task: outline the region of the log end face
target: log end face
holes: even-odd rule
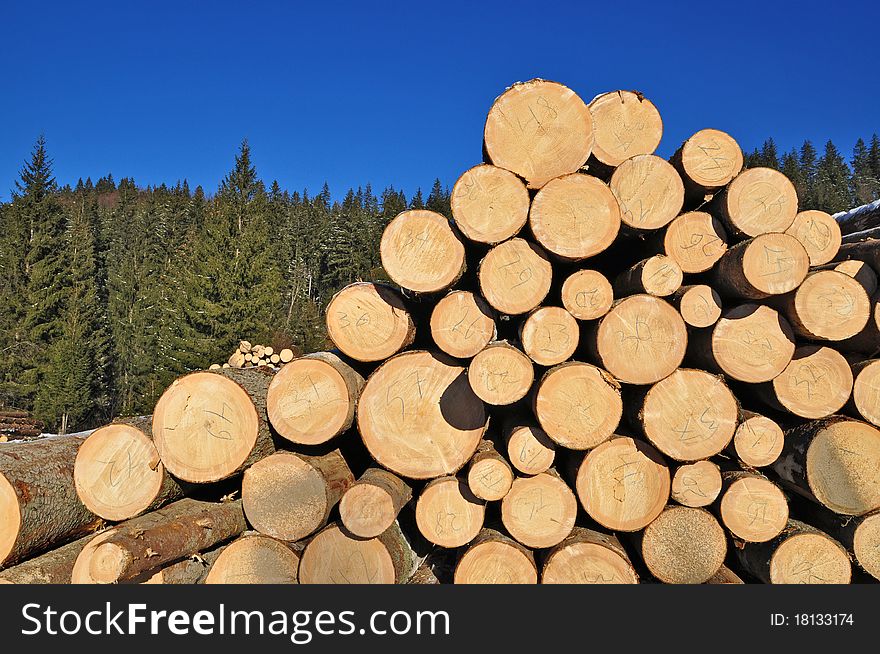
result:
[[[14,486],[4,474],[0,471],[0,568],[8,558],[14,548],[20,532],[22,520],[19,497]]]
[[[880,360],[874,360],[860,370],[855,378],[853,390],[853,402],[860,415],[867,421],[876,426],[880,426]]]
[[[355,360],[367,362],[381,361],[393,355],[411,342],[414,336],[414,327],[401,295],[386,285],[358,282],[345,287],[332,298],[325,311],[325,321],[329,337],[341,352]]]
[[[204,581],[205,584],[298,584],[298,569],[300,561],[298,554],[285,544],[267,536],[257,535],[248,535],[237,540],[224,548],[212,565]]]
[[[126,569],[132,561],[131,554],[124,548],[114,543],[103,543],[94,549],[91,555],[89,563],[89,574],[96,584],[108,584],[117,583],[124,576]]]
[[[467,480],[468,486],[475,496],[486,501],[497,501],[502,499],[509,491],[514,479],[513,473],[509,465],[497,458],[488,457],[473,464],[468,471]]]
[[[695,184],[706,189],[715,189],[726,185],[739,174],[743,166],[743,153],[737,142],[728,134],[722,131],[713,129],[703,129],[691,136],[682,147],[681,164],[683,173]]]
[[[721,519],[735,537],[747,542],[767,542],[779,535],[787,524],[789,515],[788,504],[785,496],[779,488],[769,480],[755,476],[748,476],[732,483],[721,498],[720,509]]]
[[[671,488],[671,498],[680,505],[696,508],[706,507],[714,503],[722,488],[722,479],[719,467],[710,461],[704,460],[690,464],[686,464],[678,467],[673,476]]]
[[[684,186],[680,175],[671,164],[657,156],[650,154],[632,156],[622,163],[612,175],[609,186],[620,206],[622,223],[634,230],[647,231],[660,229],[670,223],[681,211],[684,201]]]
[[[550,473],[542,473],[533,477],[522,477],[515,480],[509,492],[502,500],[501,513],[503,523],[507,530],[517,541],[530,548],[544,548],[553,547],[563,541],[572,532],[577,512],[577,501],[574,494],[560,478]]]
[[[577,320],[594,320],[602,317],[610,310],[614,299],[612,286],[608,279],[598,271],[592,270],[580,270],[569,276],[563,284],[561,294],[563,305]]]
[[[613,549],[597,543],[576,542],[562,545],[551,553],[544,564],[541,584],[639,584],[638,577],[630,562]]]
[[[530,358],[518,349],[506,344],[492,345],[490,344],[472,359],[467,372],[469,385],[477,397],[489,405],[500,406],[512,404],[526,396],[534,381],[534,367]]]
[[[733,227],[741,233],[751,237],[774,232],[785,232],[792,224],[797,213],[798,201],[795,187],[785,175],[773,169],[758,167],[743,171],[731,182],[724,199],[724,210]]]
[[[485,512],[485,504],[474,495],[464,482],[455,477],[445,477],[434,481],[425,487],[416,504],[416,523],[421,534],[429,541],[441,547],[451,548],[460,547],[474,539],[483,527]]]
[[[660,142],[663,131],[663,123],[659,112],[652,102],[640,94],[630,91],[621,90],[602,94],[590,102],[589,107],[593,122],[595,141],[592,154],[602,163],[615,168],[628,158],[638,154],[653,154]]]
[[[451,210],[457,227],[469,240],[492,245],[504,241],[518,233],[527,221],[530,199],[526,186],[516,175],[505,169],[482,163],[468,170],[460,176],[453,188],[450,199]]]
[[[769,567],[771,584],[848,584],[851,580],[851,564],[848,554],[836,541],[822,533],[798,533],[786,539],[773,553]]]
[[[857,516],[866,514],[880,508],[880,430],[870,425],[853,420],[841,420],[822,428],[808,446],[806,458],[806,476],[811,492],[825,506],[838,513]]]
[[[876,513],[864,519],[855,531],[853,542],[853,549],[856,559],[861,567],[875,578],[880,580],[880,513]]]
[[[669,507],[645,529],[642,544],[643,557],[651,573],[662,582],[673,584],[701,584],[707,581],[720,569],[726,556],[727,544],[725,532],[714,517],[704,509],[685,507]]]
[[[538,580],[537,572],[533,561],[519,548],[508,542],[491,540],[473,546],[463,555],[455,569],[454,584],[536,584]]]
[[[809,256],[810,266],[819,266],[831,262],[836,256],[841,245],[842,239],[840,226],[834,218],[826,212],[817,210],[809,210],[797,213],[792,225],[788,228],[787,233],[795,237],[805,248]]]
[[[355,536],[362,538],[373,538],[380,535],[392,525],[397,516],[393,499],[385,489],[372,484],[355,484],[343,495],[339,506],[340,518],[345,528]]]
[[[714,357],[722,371],[733,379],[751,383],[769,382],[782,373],[792,360],[796,347],[794,334],[787,320],[776,311],[766,305],[743,304],[726,311],[713,330],[711,344]]]

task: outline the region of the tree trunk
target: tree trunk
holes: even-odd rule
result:
[[[639,262],[616,278],[613,287],[615,297],[622,297],[642,293],[658,297],[665,297],[671,295],[680,288],[683,280],[682,270],[672,258],[665,255],[655,255]]]
[[[90,534],[84,537],[6,569],[0,572],[0,584],[69,584],[75,561],[85,546],[94,538],[96,534]]]
[[[444,352],[456,358],[472,358],[497,337],[493,311],[482,298],[468,291],[458,290],[451,292],[437,303],[431,314],[430,323],[431,335],[435,344]]]
[[[688,326],[696,328],[705,328],[716,324],[722,314],[722,301],[717,292],[708,285],[694,285],[682,286],[671,296],[670,301],[674,307],[678,310],[684,321]]]
[[[714,503],[721,491],[722,485],[722,476],[718,465],[708,460],[703,460],[688,464],[684,464],[677,467],[672,478],[671,491],[671,498],[677,503],[687,507],[696,508],[706,507]]]
[[[552,549],[548,554],[544,562],[542,574],[542,584],[639,584],[638,576],[626,552],[616,537],[581,527],[575,527],[570,536]]]
[[[784,446],[784,435],[783,431],[777,422],[759,414],[741,410],[740,422],[728,451],[746,466],[754,468],[766,467],[773,464],[781,454]]]
[[[642,397],[636,397],[629,405],[631,423],[643,432],[648,440],[664,454],[678,461],[689,462],[711,457],[725,449],[733,437],[738,422],[739,406],[736,398],[721,378],[701,370],[680,369],[653,385]]]
[[[826,534],[804,523],[790,519],[784,530],[773,540],[763,543],[748,543],[742,549],[736,548],[737,557],[744,568],[764,583],[781,584],[816,584],[820,583],[849,584],[851,579],[851,566],[849,557],[841,545]]]
[[[589,108],[573,91],[559,83],[537,79],[515,84],[496,99],[487,117],[484,132],[484,151],[493,164],[513,172],[525,179],[529,188],[538,189],[554,178],[577,171],[588,161],[594,142],[592,121]]]
[[[184,499],[148,514],[128,521],[110,531],[94,549],[85,548],[78,558],[77,565],[82,564],[96,583],[118,583],[132,580],[148,572],[212,547],[242,533],[246,527],[241,501],[213,503]]]
[[[459,237],[452,229],[447,218],[435,212],[421,209],[405,211],[392,220],[384,230],[380,245],[380,253],[383,268],[391,280],[400,286],[416,293],[436,293],[447,289],[460,279],[465,269],[465,248]]]
[[[649,571],[660,581],[670,584],[702,584],[714,576],[723,564],[727,549],[727,541],[724,531],[715,518],[705,509],[677,506],[670,506],[644,530],[641,545],[642,554]]]
[[[507,495],[502,499],[501,512],[502,522],[510,535],[523,545],[530,548],[546,548],[555,546],[569,536],[573,528],[577,512],[577,501],[574,494],[554,470],[550,470],[532,477],[521,477],[516,479]]]
[[[552,276],[552,266],[546,254],[537,246],[521,238],[513,238],[492,248],[480,263],[478,273],[480,291],[488,303],[501,314],[516,315],[527,313],[540,305],[550,291]]]
[[[687,346],[687,333],[685,323],[675,309],[662,299],[647,295],[637,295],[617,301],[606,316],[600,319],[597,327],[591,332],[588,344],[591,353],[599,361],[601,366],[621,382],[641,385],[652,384],[669,375],[682,363]]]
[[[797,214],[792,225],[785,231],[799,240],[808,253],[811,267],[824,265],[831,261],[837,256],[842,241],[841,229],[837,221],[826,212],[817,210],[807,210]]]
[[[789,516],[787,499],[779,487],[762,475],[754,472],[730,471],[723,474],[723,487],[718,512],[721,521],[737,540],[748,542],[766,542],[778,536],[787,524]]]
[[[471,241],[493,245],[504,241],[521,231],[528,217],[530,199],[528,190],[518,176],[505,169],[486,164],[481,164],[471,168],[461,175],[453,187],[450,199],[451,210],[456,226]]]
[[[578,320],[596,320],[605,315],[611,308],[614,299],[612,286],[605,276],[594,270],[579,270],[567,277],[561,288],[561,300],[564,307]]]
[[[660,143],[663,131],[662,119],[654,104],[640,93],[632,91],[619,90],[602,94],[593,99],[589,104],[595,140],[589,167],[591,171],[599,164],[598,168],[612,169],[622,164],[627,159],[638,154],[652,154]]]
[[[537,584],[538,577],[534,554],[528,549],[495,529],[483,528],[460,557],[455,568],[454,584]]]
[[[204,579],[204,584],[298,584],[298,569],[300,562],[300,552],[289,543],[257,533],[251,532],[243,535],[225,547],[213,563]]]
[[[525,475],[535,475],[547,471],[554,463],[556,451],[556,445],[544,430],[535,425],[510,423],[503,430],[503,435],[506,447],[507,456],[512,465],[521,473]]]
[[[144,417],[119,419],[112,424],[96,430],[87,438],[78,451],[74,468],[74,478],[78,497],[89,510],[108,521],[122,521],[156,509],[183,496],[184,492],[180,484],[165,470],[152,439],[152,418]]]
[[[192,555],[188,558],[160,569],[141,584],[169,585],[181,585],[204,584],[213,564],[226,548],[228,545],[221,545],[208,551]]]
[[[872,238],[864,241],[842,244],[835,259],[838,261],[851,260],[853,259],[862,261],[870,266],[875,272],[880,272],[880,238]]]
[[[834,270],[845,274],[853,278],[861,284],[869,296],[873,296],[878,288],[878,280],[877,273],[865,262],[856,259],[852,259],[835,263],[831,263],[819,268],[823,270]]]
[[[573,356],[579,344],[580,329],[576,320],[566,309],[552,306],[545,306],[535,310],[520,324],[519,337],[525,351],[536,364],[543,366],[551,366],[560,364]]]
[[[546,372],[539,382],[533,397],[533,410],[542,428],[554,442],[569,449],[584,450],[594,447],[610,438],[620,423],[623,407],[619,384],[603,370],[590,364],[572,361],[555,367]]]
[[[651,445],[621,435],[601,444],[588,453],[578,468],[575,485],[578,497],[587,514],[600,525],[614,531],[632,532],[642,529],[659,516],[670,498],[670,472],[663,459]]]
[[[845,358],[834,349],[812,345],[798,347],[789,365],[776,377],[770,382],[757,388],[759,397],[771,407],[783,410],[803,418],[814,419],[827,417],[842,409],[850,397],[853,386],[853,376],[849,365]]]
[[[360,282],[345,287],[333,296],[327,306],[325,317],[328,336],[342,353],[358,361],[371,362],[384,360],[413,343],[416,332],[414,322],[399,293],[386,285]]]
[[[357,418],[360,434],[372,457],[382,466],[402,476],[417,479],[428,479],[458,471],[472,456],[487,427],[488,419],[483,403],[471,390],[464,369],[444,357],[423,351],[410,351],[387,360],[369,378],[360,399]]]
[[[880,426],[880,359],[870,359],[855,363],[851,367],[854,377],[854,382],[852,396],[845,408],[848,414],[871,423],[876,426]]]
[[[867,325],[871,310],[870,299],[861,284],[851,277],[841,272],[826,270],[810,273],[796,290],[780,297],[774,302],[789,321],[797,335],[807,340],[842,341],[856,335]]]
[[[273,373],[268,368],[240,369],[227,368],[208,372],[204,371],[191,373],[175,380],[160,398],[154,410],[152,428],[155,445],[167,470],[176,477],[192,483],[207,483],[222,480],[237,474],[274,451],[266,410],[266,395]]]
[[[621,220],[627,230],[639,232],[657,230],[669,224],[682,210],[684,199],[684,187],[680,175],[668,162],[652,154],[643,154],[633,156],[620,164],[610,178],[609,186],[620,204]]]
[[[621,226],[620,208],[614,195],[605,183],[595,177],[579,173],[573,173],[549,181],[535,196],[529,212],[529,223],[533,236],[540,245],[548,251],[567,261],[579,261],[596,255],[604,251],[615,241]]]
[[[734,298],[757,300],[787,293],[797,288],[805,280],[809,267],[809,256],[798,240],[791,235],[780,233],[769,233],[759,235],[730,247],[718,261],[712,273],[713,285],[721,295]]]
[[[688,138],[670,160],[679,173],[684,183],[686,195],[686,207],[696,207],[708,202],[717,191],[732,181],[742,171],[743,161],[743,154],[737,142],[728,134],[722,131],[713,129],[703,129]]]
[[[74,461],[84,438],[75,436],[59,436],[23,443],[0,444],[0,567],[7,566],[96,530],[101,524],[101,519],[86,508],[77,496],[74,479]]]
[[[299,581],[304,584],[403,584],[407,582],[417,567],[417,561],[410,545],[396,523],[378,537],[370,539],[356,539],[346,534],[337,524],[333,523],[316,535],[307,545],[300,560]]]
[[[478,447],[476,452],[469,465],[467,476],[467,483],[470,490],[477,498],[487,501],[497,501],[502,499],[509,491],[514,479],[514,473],[510,465],[504,457],[498,453],[491,441],[483,439]]]
[[[482,528],[485,515],[485,503],[471,493],[466,483],[456,477],[448,476],[433,480],[424,487],[416,503],[416,520],[419,531],[428,541],[442,547],[450,548],[463,546],[473,540]]]
[[[721,219],[728,233],[737,240],[774,232],[784,232],[793,224],[798,208],[798,200],[795,188],[785,175],[773,169],[759,167],[743,171],[722,191],[715,196],[710,206],[710,213]]]
[[[784,452],[773,466],[775,471],[788,487],[840,514],[860,516],[880,508],[880,430],[870,425],[850,419],[837,416],[810,422],[786,432]]]
[[[858,565],[875,579],[880,580],[880,511],[875,511],[866,515],[857,517],[840,515],[830,511],[818,509],[810,513],[810,519],[813,524],[836,540],[850,552]]]
[[[343,495],[339,505],[340,520],[347,530],[355,536],[362,538],[372,538],[378,536],[392,526],[401,510],[412,499],[412,489],[408,484],[394,474],[379,468],[369,468]]]
[[[326,442],[350,428],[353,422],[358,398],[365,383],[363,377],[336,355],[330,352],[318,352],[296,359],[276,374],[268,388],[266,402],[268,419],[277,433],[293,443],[307,445],[318,445]]]
[[[280,451],[264,459],[245,471],[242,483],[242,495],[243,507],[249,523],[260,533],[285,541],[297,541],[315,532],[326,524],[331,511],[354,481],[352,473],[339,450],[335,450],[323,456],[308,456]]]
[[[513,404],[526,396],[534,381],[534,367],[531,359],[518,348],[506,341],[496,341],[489,344],[471,360],[467,370],[468,382],[474,394],[482,401],[495,406],[503,406]]]

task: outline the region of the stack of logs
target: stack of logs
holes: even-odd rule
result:
[[[246,340],[241,340],[238,347],[224,364],[212,364],[209,369],[214,370],[221,368],[249,368],[263,366],[268,366],[277,371],[280,367],[294,359],[301,351],[296,352],[291,348],[282,348],[277,351],[271,346],[266,346],[259,344],[254,345]]]
[[[0,408],[0,442],[31,439],[40,437],[45,427],[44,423],[31,417],[28,411],[21,410]]]
[[[337,350],[298,357],[276,373],[266,366],[194,372],[176,380],[159,399],[151,419],[119,420],[83,440],[62,438],[0,448],[0,545],[1,579],[12,582],[54,582],[545,583],[840,583],[880,579],[880,359],[880,307],[876,293],[880,254],[876,241],[842,246],[838,224],[822,211],[799,211],[795,188],[783,174],[766,168],[743,169],[742,150],[729,134],[709,128],[693,134],[668,162],[653,154],[663,132],[659,112],[642,94],[623,91],[600,95],[588,105],[562,84],[536,80],[513,86],[496,100],[485,124],[486,162],[463,173],[451,195],[453,221],[429,210],[406,210],[387,225],[380,246],[384,271],[396,286],[359,282],[340,290],[328,304],[325,323]]]

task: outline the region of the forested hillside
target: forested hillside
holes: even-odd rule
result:
[[[44,139],[39,139],[14,185],[12,202],[0,205],[0,368],[0,405],[31,410],[53,430],[77,430],[103,423],[114,416],[149,412],[162,390],[179,374],[225,360],[240,337],[281,347],[294,344],[307,350],[325,347],[322,309],[335,291],[356,279],[382,279],[377,246],[384,226],[402,209],[425,206],[449,216],[449,191],[437,180],[426,200],[419,191],[410,199],[391,186],[376,195],[368,185],[333,199],[327,185],[317,194],[280,189],[277,181],[266,187],[252,164],[248,144],[243,142],[232,169],[213,193],[181,183],[141,188],[133,179],[114,180],[112,176],[58,187]],[[860,138],[849,164],[830,141],[820,156],[810,142],[779,157],[772,139],[746,157],[747,165],[779,168],[795,182],[802,207],[835,212],[880,197],[880,138],[875,134],[868,145]]]

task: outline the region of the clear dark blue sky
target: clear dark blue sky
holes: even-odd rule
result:
[[[880,2],[684,2],[658,0],[548,3],[508,1],[366,2],[178,2],[135,3],[3,2],[0,15],[0,198],[8,200],[17,171],[39,133],[45,133],[60,183],[74,183],[78,177],[133,176],[141,186],[186,178],[212,192],[230,166],[241,138],[249,138],[260,176],[290,189],[318,190],[326,179],[337,196],[346,188],[371,182],[376,190],[392,183],[410,193],[419,185],[426,191],[436,176],[451,186],[460,172],[480,159],[483,120],[492,100],[511,82],[538,76],[566,83],[588,101],[597,93],[620,88],[641,90],[657,104],[666,129],[659,153],[669,155],[686,136],[703,127],[727,129],[749,150],[772,134],[782,150],[809,138],[819,146],[831,137],[848,159],[855,139],[880,130],[880,56],[871,30],[880,22]]]

